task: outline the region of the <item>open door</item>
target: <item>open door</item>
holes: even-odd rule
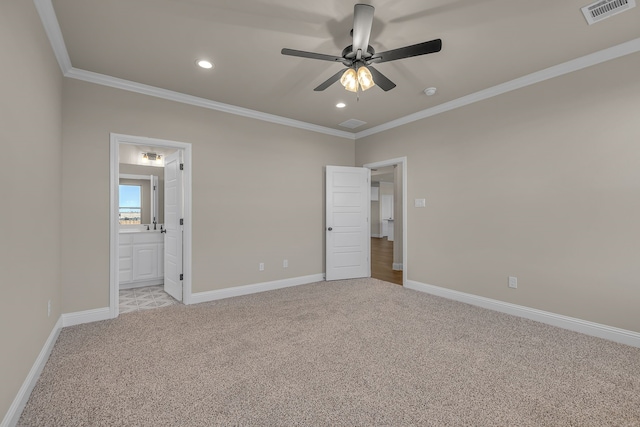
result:
[[[326,280],[335,280],[366,277],[370,277],[370,227],[369,223],[370,213],[370,170],[366,168],[326,166],[326,226],[325,230],[326,240]]]
[[[164,209],[165,234],[164,243],[164,290],[175,299],[182,302],[183,296],[183,284],[182,280],[183,268],[183,186],[182,155],[182,149],[165,157],[165,186]]]

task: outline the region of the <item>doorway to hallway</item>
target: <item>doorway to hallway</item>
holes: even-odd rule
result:
[[[371,231],[370,235],[371,277],[397,284],[404,285],[407,275],[407,170],[407,157],[403,157],[362,165],[371,170]],[[390,201],[390,209],[383,210],[383,201]]]

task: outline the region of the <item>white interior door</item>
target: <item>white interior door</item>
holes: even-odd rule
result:
[[[165,231],[164,244],[164,290],[177,300],[182,301],[183,291],[182,281],[183,265],[183,227],[181,223],[183,216],[183,173],[181,169],[182,157],[182,149],[165,157],[165,177],[164,220]]]
[[[369,224],[370,210],[370,169],[350,167],[326,166],[326,226],[325,230],[326,238],[326,280],[335,280],[364,277],[370,277],[370,228]]]

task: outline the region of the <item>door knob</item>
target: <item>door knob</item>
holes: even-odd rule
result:
[[[328,227],[328,231],[332,231],[332,227]]]
[[[166,231],[168,230],[164,229],[159,232],[161,233],[166,233]]]

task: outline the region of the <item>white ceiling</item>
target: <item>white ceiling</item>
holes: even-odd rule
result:
[[[592,54],[598,55],[595,63],[608,56],[601,51],[631,41],[636,52],[640,36],[640,6],[590,26],[579,9],[590,1],[578,0],[383,0],[363,1],[376,7],[370,44],[379,52],[438,38],[443,40],[442,52],[378,65],[378,69],[398,85],[388,93],[376,88],[360,94],[359,102],[337,82],[323,93],[312,89],[341,69],[339,64],[280,55],[283,47],[339,56],[343,48],[350,44],[354,2],[332,0],[53,0],[53,6],[73,70],[87,71],[234,106],[347,132],[363,132],[415,113],[444,110],[443,106],[465,104],[461,100],[521,77],[537,73],[536,81],[555,75],[539,71]],[[342,128],[338,125],[348,119],[362,120],[368,124],[353,130]],[[207,72],[194,65],[197,58],[211,59],[216,66]],[[432,86],[439,88],[436,95],[428,97],[421,91]],[[348,105],[342,111],[334,106],[341,101]],[[35,0],[37,5],[46,5],[52,0]]]

